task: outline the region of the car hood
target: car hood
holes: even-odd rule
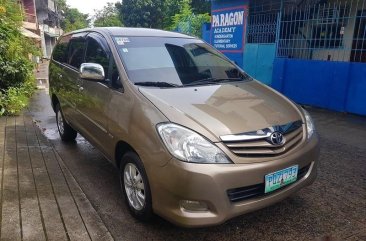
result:
[[[140,92],[147,98],[172,122],[185,126],[198,132],[214,142],[220,141],[220,135],[237,134],[245,132],[257,130],[275,125],[280,125],[301,119],[300,113],[297,107],[290,101],[270,88],[256,81],[250,81],[248,82],[242,82],[228,83],[217,85],[200,86],[176,88],[159,88],[139,87]]]

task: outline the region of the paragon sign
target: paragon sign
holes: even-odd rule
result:
[[[232,12],[228,13],[224,14],[225,13],[218,14],[214,14],[212,17],[212,27],[218,27],[233,26],[237,25],[242,26],[244,21],[244,10],[240,11]]]
[[[243,6],[239,6],[235,7],[218,9],[212,10],[212,19],[211,23],[212,28],[211,33],[211,43],[214,47],[222,52],[235,53],[240,53],[243,51],[244,43],[244,38],[246,30],[246,17],[247,5]]]

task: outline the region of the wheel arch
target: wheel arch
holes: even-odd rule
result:
[[[115,149],[115,163],[118,168],[120,167],[122,156],[123,158],[123,155],[130,151],[134,152],[138,155],[137,151],[129,144],[126,142],[121,140],[117,142]]]
[[[56,112],[56,105],[60,103],[58,97],[54,94],[52,94],[51,100],[51,104],[54,112]]]

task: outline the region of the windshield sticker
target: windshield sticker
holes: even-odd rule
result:
[[[123,48],[122,51],[126,53],[128,52],[128,49],[127,48]]]
[[[123,37],[116,37],[115,39],[118,45],[124,45],[125,43],[129,43],[130,42],[129,38]]]

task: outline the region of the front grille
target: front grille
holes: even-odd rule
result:
[[[231,202],[237,202],[250,199],[253,198],[257,198],[272,194],[281,189],[288,186],[285,186],[275,191],[268,193],[264,193],[265,189],[265,183],[260,183],[262,184],[257,184],[255,185],[238,188],[231,189],[227,190],[227,194]],[[310,166],[310,163],[309,165],[304,167],[299,170],[297,180],[295,183],[300,180],[306,175],[309,170]],[[290,184],[291,185],[294,183]]]
[[[275,145],[271,144],[268,137],[264,137],[250,140],[223,140],[223,143],[236,155],[242,157],[267,157],[278,156],[283,154],[289,151],[298,145],[301,141],[303,137],[303,133],[302,122],[295,122],[291,124],[291,128],[281,131],[285,139],[285,143],[281,145]],[[264,131],[263,129],[259,131]]]

